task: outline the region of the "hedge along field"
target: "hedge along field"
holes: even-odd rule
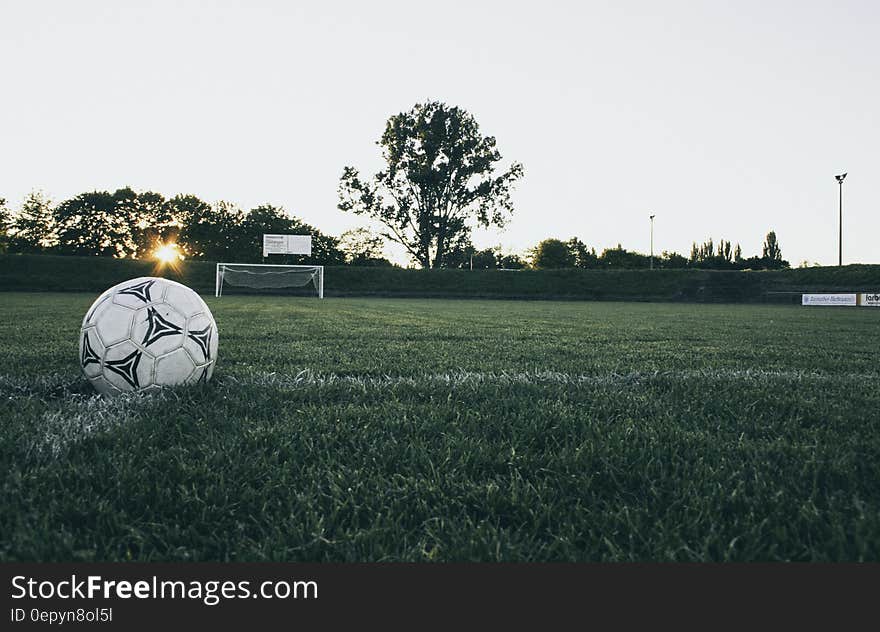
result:
[[[325,293],[327,297],[339,296],[490,298],[683,301],[694,302],[799,302],[799,293],[817,291],[880,291],[880,265],[852,265],[839,268],[835,267],[754,272],[689,270],[536,270],[514,271],[486,270],[416,270],[374,267],[328,267],[325,271]],[[64,257],[45,255],[0,255],[0,291],[88,291],[98,293],[117,283],[134,277],[150,275],[165,276],[184,283],[204,294],[213,294],[215,285],[215,263],[185,260],[177,270],[158,266],[153,262],[106,258]]]
[[[296,298],[232,296],[208,300],[220,329],[220,357],[214,381],[200,388],[170,390],[153,397],[95,398],[77,368],[77,329],[93,294],[6,294],[0,297],[0,436],[0,560],[415,560],[545,561],[584,560],[880,560],[880,380],[876,351],[880,310],[743,305]]]

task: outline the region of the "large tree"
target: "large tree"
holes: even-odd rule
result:
[[[766,235],[762,250],[762,258],[767,269],[777,269],[790,267],[788,262],[782,259],[782,252],[777,239],[776,233],[772,230]]]
[[[734,247],[731,241],[723,239],[719,240],[717,247],[711,237],[699,247],[694,242],[692,247],[689,264],[692,267],[704,269],[732,269],[740,266],[742,259],[739,243]]]
[[[605,248],[599,258],[599,265],[605,267],[615,269],[624,269],[649,268],[649,256],[633,251],[629,251],[619,244],[614,248]]]
[[[220,201],[212,205],[193,195],[178,195],[168,201],[173,214],[178,217],[182,226],[179,236],[179,243],[187,257],[217,261],[235,260],[229,253],[241,238],[241,227],[244,220],[244,213],[236,205],[224,201]]]
[[[55,219],[57,223],[58,251],[63,254],[90,256],[127,256],[130,246],[130,228],[125,205],[118,205],[114,195],[106,191],[94,191],[81,194],[60,203],[55,210]]]
[[[181,228],[181,221],[179,215],[171,204],[162,194],[150,191],[138,193],[127,187],[113,193],[118,203],[124,210],[128,220],[130,239],[127,246],[129,256],[140,258],[148,258],[160,243],[176,242]]]
[[[573,259],[573,266],[579,268],[595,268],[598,264],[598,257],[594,248],[590,250],[578,237],[572,237],[567,243]]]
[[[376,219],[388,229],[383,236],[404,246],[414,260],[426,268],[443,266],[448,252],[468,234],[473,226],[502,226],[513,210],[510,194],[512,184],[524,174],[522,164],[514,163],[507,170],[499,172],[501,157],[494,137],[482,135],[474,117],[465,110],[438,102],[428,102],[391,117],[379,142],[386,168],[365,180],[354,167],[345,166],[339,185],[340,209]]]
[[[502,269],[513,270],[519,270],[525,268],[527,264],[518,254],[513,253],[507,254],[502,254],[499,250],[496,254],[496,262],[498,267]]]
[[[8,231],[10,249],[15,252],[38,252],[46,250],[55,245],[56,231],[56,224],[50,200],[41,191],[33,191],[26,196],[17,212],[12,215]]]
[[[682,269],[687,268],[688,263],[688,259],[676,252],[669,252],[664,250],[656,263],[660,268],[675,269]]]
[[[548,269],[569,268],[574,267],[575,262],[574,257],[567,243],[555,238],[550,238],[540,241],[531,253],[532,264],[535,268],[542,269]]]
[[[157,243],[176,233],[179,227],[164,197],[160,194],[149,191],[138,193],[129,187],[123,187],[112,193],[105,191],[95,191],[78,195],[59,204],[53,212],[57,228],[58,250],[65,254],[91,255],[139,258],[147,256]]]

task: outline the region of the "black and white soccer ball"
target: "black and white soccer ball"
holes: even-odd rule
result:
[[[118,284],[105,291],[91,306],[82,322],[79,357],[84,374],[99,393],[108,395],[128,391],[158,389],[165,386],[205,382],[211,378],[217,358],[218,333],[215,321],[208,307],[197,293],[182,284],[162,278],[141,277]]]

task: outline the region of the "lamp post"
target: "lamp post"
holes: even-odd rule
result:
[[[649,215],[650,223],[650,269],[653,270],[653,226],[655,215]]]
[[[844,174],[834,176],[839,185],[839,262],[838,266],[842,266],[842,185],[847,173],[842,173]]]

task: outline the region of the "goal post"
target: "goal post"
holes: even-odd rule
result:
[[[262,264],[222,263],[216,263],[215,296],[222,297],[224,286],[240,287],[258,290],[276,290],[303,287],[312,284],[320,299],[324,299],[324,267],[313,265],[284,265]]]

